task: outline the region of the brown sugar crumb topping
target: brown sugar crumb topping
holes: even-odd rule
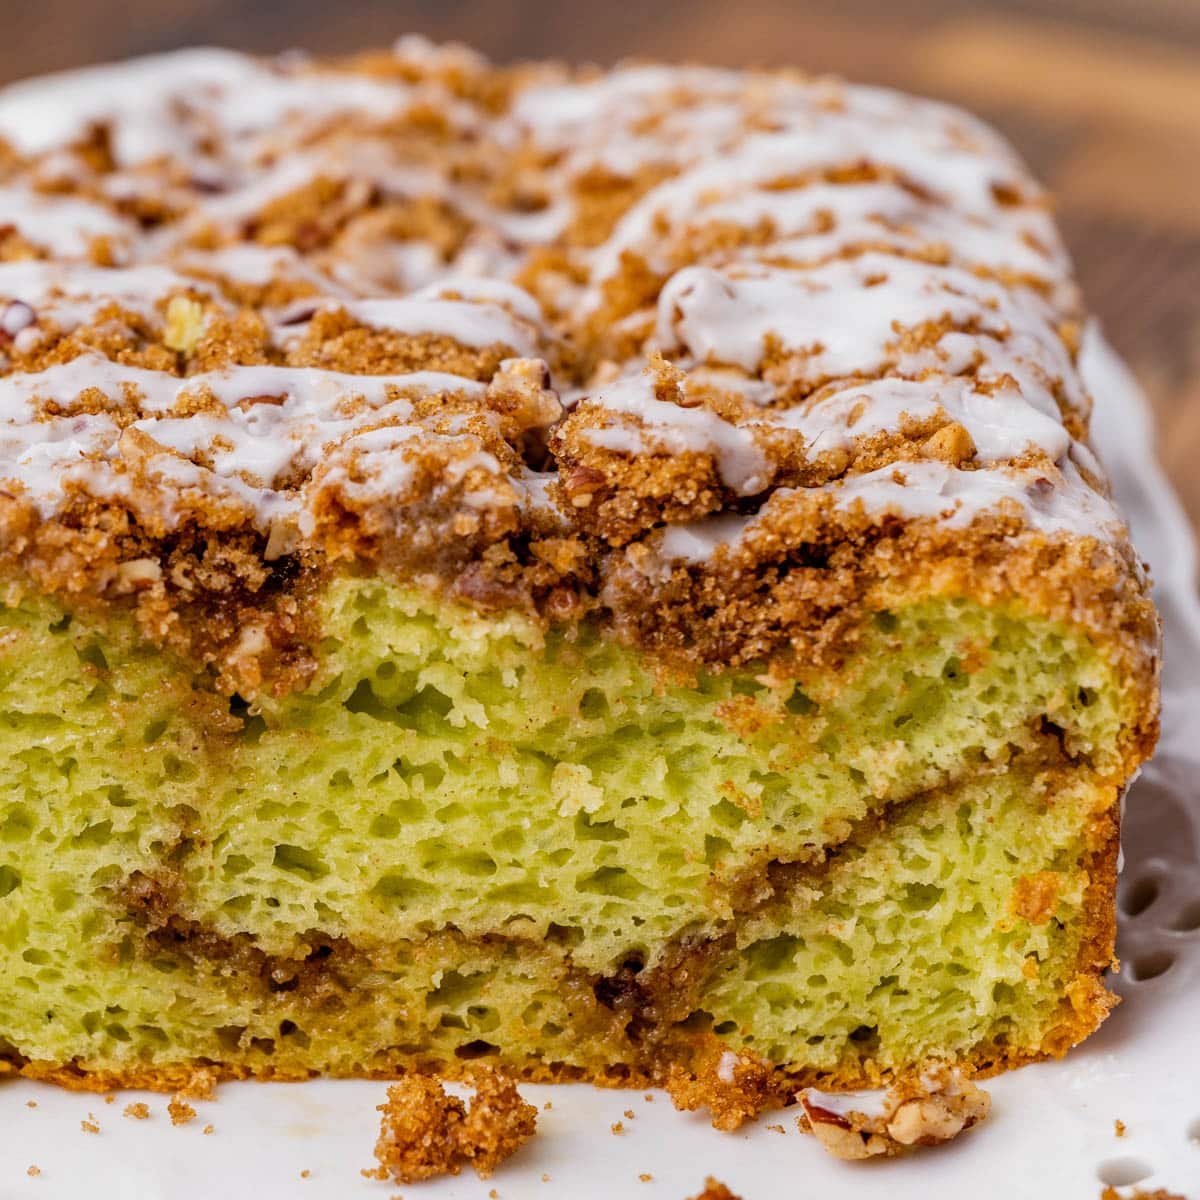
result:
[[[129,606],[147,636],[216,668],[227,691],[289,690],[311,677],[302,591],[325,572],[354,564],[425,580],[476,608],[520,607],[548,622],[601,613],[628,641],[695,665],[739,663],[803,644],[865,603],[863,582],[948,550],[977,589],[1088,616],[1134,648],[1155,637],[1143,580],[1087,443],[1088,395],[1078,366],[1083,309],[1042,192],[1002,141],[963,113],[788,73],[623,67],[599,74],[547,66],[500,69],[462,51],[405,43],[393,51],[330,64],[274,62],[208,51],[141,64],[145,103],[104,113],[65,108],[61,138],[49,144],[0,110],[0,147],[21,200],[0,251],[0,438],[7,448],[0,500],[0,565],[70,603]],[[996,564],[1036,555],[1087,558],[1096,571],[1053,570],[1031,591]],[[719,172],[713,172],[712,113],[726,129]],[[681,626],[712,623],[693,640],[658,616],[679,609]],[[287,115],[229,128],[230,110]],[[778,583],[810,572],[804,604]],[[702,603],[678,609],[678,590],[705,592]],[[156,154],[124,157],[148,139]]]
[[[123,1111],[123,1115],[130,1118],[138,1120],[147,1120],[151,1115],[151,1111],[148,1105],[144,1102],[135,1102],[126,1106]]]
[[[495,1069],[483,1067],[473,1074],[475,1094],[469,1106],[446,1092],[439,1080],[419,1074],[408,1074],[388,1089],[387,1100],[377,1108],[383,1115],[375,1153],[379,1166],[362,1173],[369,1177],[412,1183],[446,1174],[458,1175],[464,1162],[469,1162],[480,1177],[485,1178],[535,1134],[537,1110],[522,1099],[513,1081]]]

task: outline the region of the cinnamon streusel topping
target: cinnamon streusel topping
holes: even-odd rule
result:
[[[877,593],[901,591],[915,561],[945,563],[934,586],[1014,595],[1052,614],[1086,618],[1131,657],[1152,655],[1156,629],[1143,578],[1086,437],[1090,400],[1077,367],[1084,316],[1044,195],[1006,145],[973,118],[942,105],[805,75],[629,65],[604,73],[547,67],[493,68],[466,50],[403,39],[390,51],[331,64],[195,50],[8,88],[0,105],[0,553],[38,588],[84,603],[124,598],[152,637],[179,640],[177,613],[207,635],[180,643],[244,688],[305,675],[295,588],[329,568],[377,567],[438,584],[477,607],[520,605],[553,621],[597,612],[636,642],[686,661],[722,664],[836,641]],[[268,614],[253,645],[232,634],[252,612]]]

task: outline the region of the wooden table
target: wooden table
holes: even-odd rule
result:
[[[987,3],[952,0],[624,0],[604,4],[564,0],[297,0],[285,5],[234,0],[126,0],[120,9],[86,0],[39,0],[7,15],[0,53],[0,79],[189,43],[214,42],[267,51],[294,45],[335,52],[387,41],[403,30],[469,41],[499,59],[553,55],[606,62],[630,54],[737,64],[794,64],[919,91],[966,104],[1002,127],[1058,195],[1060,219],[1090,303],[1150,394],[1160,421],[1160,453],[1200,529],[1200,4],[1188,0],[1029,0]]]

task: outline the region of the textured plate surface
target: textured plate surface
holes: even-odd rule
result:
[[[700,1117],[676,1113],[665,1096],[574,1087],[524,1088],[533,1103],[554,1105],[539,1116],[540,1136],[486,1183],[472,1174],[402,1189],[411,1200],[483,1200],[493,1188],[503,1200],[534,1198],[682,1200],[701,1191],[705,1175],[715,1175],[747,1200],[818,1194],[822,1200],[970,1196],[972,1200],[1097,1200],[1104,1185],[1163,1187],[1200,1199],[1200,735],[1200,604],[1194,591],[1195,561],[1190,527],[1154,461],[1149,419],[1137,385],[1094,332],[1085,351],[1088,381],[1097,400],[1094,433],[1141,553],[1152,565],[1167,638],[1164,737],[1157,757],[1130,793],[1127,806],[1120,942],[1122,1004],[1097,1036],[1059,1063],[1032,1066],[990,1083],[994,1114],[979,1130],[938,1151],[863,1167],[828,1160],[813,1139],[798,1134],[791,1114],[777,1114],[738,1134],[718,1134]],[[394,1197],[396,1186],[362,1179],[359,1168],[370,1166],[383,1084],[325,1080],[301,1085],[226,1084],[186,1127],[172,1128],[163,1096],[122,1094],[113,1102],[20,1081],[0,1085],[0,1200],[175,1200]],[[122,1108],[141,1099],[153,1111],[149,1121],[124,1118]],[[98,1135],[80,1129],[90,1112],[101,1127]]]

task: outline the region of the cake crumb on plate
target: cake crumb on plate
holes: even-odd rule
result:
[[[706,1178],[704,1190],[690,1200],[742,1200],[723,1183],[710,1176]]]
[[[410,1183],[447,1174],[458,1175],[464,1161],[470,1162],[481,1179],[490,1176],[498,1166],[536,1133],[536,1108],[523,1100],[512,1080],[491,1068],[479,1068],[474,1074],[475,1095],[468,1108],[459,1098],[447,1094],[439,1080],[415,1074],[405,1076],[387,1090],[387,1099],[377,1110],[383,1114],[375,1152],[379,1166],[362,1172],[369,1177]]]

